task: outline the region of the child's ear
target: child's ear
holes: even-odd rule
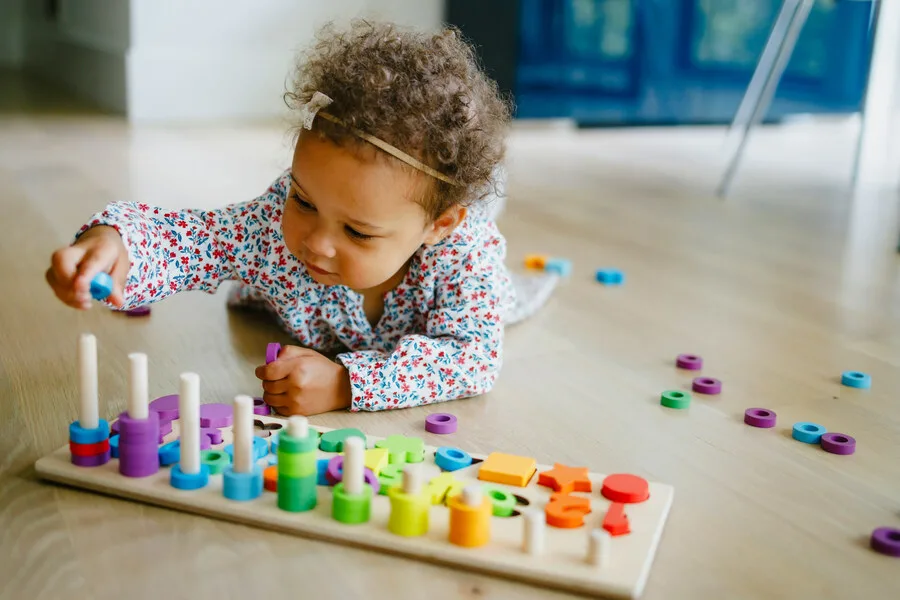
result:
[[[426,231],[424,243],[428,245],[432,245],[437,243],[449,235],[465,218],[467,214],[467,208],[463,206],[455,206],[450,208],[441,215],[432,223],[428,227]]]

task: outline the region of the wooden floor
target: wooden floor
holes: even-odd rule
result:
[[[754,137],[730,201],[711,196],[721,168],[722,128],[577,132],[563,128],[516,130],[510,154],[511,200],[501,222],[516,269],[525,253],[540,252],[571,258],[576,270],[536,317],[507,331],[505,371],[492,394],[443,406],[379,414],[334,414],[313,418],[314,425],[358,427],[371,434],[420,433],[426,413],[447,409],[461,419],[456,443],[475,452],[499,450],[611,472],[630,472],[676,486],[675,500],[644,598],[649,599],[900,598],[899,562],[868,550],[868,534],[878,526],[900,527],[900,299],[897,196],[892,190],[869,189],[854,196],[847,189],[854,124],[838,122],[767,130]],[[203,402],[259,391],[253,372],[268,341],[287,341],[278,328],[263,320],[227,312],[223,295],[185,294],[156,305],[147,320],[133,320],[98,309],[79,314],[57,302],[42,277],[53,249],[66,242],[86,217],[112,199],[130,199],[166,206],[215,206],[256,196],[290,160],[283,127],[127,127],[120,119],[86,111],[44,90],[16,84],[0,95],[0,220],[4,224],[0,265],[3,286],[0,343],[0,598],[156,599],[163,588],[180,598],[280,598],[303,589],[319,598],[563,598],[558,594],[510,582],[187,515],[47,484],[34,477],[34,460],[64,444],[77,407],[76,335],[89,330],[99,337],[102,414],[111,418],[125,408],[128,351],[149,353],[151,397],[175,392],[178,374],[189,369],[201,374]],[[660,391],[689,386],[691,376],[674,368],[672,359],[680,352],[698,353],[725,386],[721,397],[696,397],[688,411],[676,412],[659,407]],[[842,458],[790,439],[790,425],[810,420],[857,438],[857,454]],[[754,405],[778,411],[778,428],[758,431],[742,424],[743,410]],[[605,288],[593,282],[593,271],[602,265],[623,268],[628,278],[623,288]],[[839,386],[839,373],[850,368],[872,374],[872,390],[859,391]]]

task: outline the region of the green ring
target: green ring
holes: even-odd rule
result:
[[[689,406],[691,399],[690,393],[678,390],[670,390],[662,393],[661,398],[661,404],[666,407],[676,409],[683,409]]]
[[[494,516],[504,517],[508,517],[512,515],[518,502],[514,495],[507,491],[502,489],[490,486],[485,486],[483,491],[488,495],[492,503],[492,512]]]
[[[286,452],[280,447],[277,456],[278,471],[280,475],[300,478],[317,474],[317,456],[315,452],[299,453]]]
[[[332,517],[336,520],[348,524],[355,524],[367,522],[370,517],[370,512],[371,500],[373,496],[373,488],[369,485],[363,485],[363,493],[353,495],[346,493],[343,482],[339,482],[334,486],[333,490]]]
[[[312,452],[318,448],[318,436],[315,431],[310,428],[308,435],[304,438],[300,438],[292,436],[285,430],[281,431],[278,436],[278,450],[288,453],[305,453]]]
[[[222,450],[210,449],[201,451],[200,455],[201,459],[201,463],[207,465],[209,469],[209,474],[214,475],[221,474],[226,467],[231,464],[230,456]]]

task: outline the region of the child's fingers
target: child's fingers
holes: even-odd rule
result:
[[[290,399],[287,393],[274,394],[268,392],[264,392],[263,397],[264,402],[268,405],[275,408],[288,406],[290,403]]]
[[[83,259],[78,266],[78,272],[75,282],[75,289],[77,293],[89,293],[91,281],[98,272],[105,271],[110,272],[116,264],[117,255],[115,247],[109,244],[104,244],[100,243],[89,247]]]
[[[74,308],[79,309],[87,308],[84,303],[76,299],[75,295],[70,285],[60,282],[52,267],[45,272],[45,279],[50,286],[57,298],[67,305]]]
[[[283,349],[277,360],[271,363],[257,367],[255,372],[257,377],[264,381],[277,381],[285,379],[291,375],[299,366],[299,361],[302,357],[294,356],[290,358],[285,358],[284,354],[285,350]]]
[[[275,381],[263,381],[262,386],[265,391],[272,394],[285,394],[292,385],[287,378]]]

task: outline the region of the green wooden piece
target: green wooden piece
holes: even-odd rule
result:
[[[378,448],[384,448],[388,450],[389,454],[389,463],[393,464],[400,463],[415,463],[424,461],[424,442],[421,438],[398,435],[392,435],[384,439],[377,441],[375,445]]]
[[[356,436],[362,438],[365,446],[366,441],[366,437],[364,433],[358,429],[354,428],[346,428],[329,431],[323,434],[319,440],[319,449],[326,452],[343,452],[343,443],[345,439],[352,436]]]

